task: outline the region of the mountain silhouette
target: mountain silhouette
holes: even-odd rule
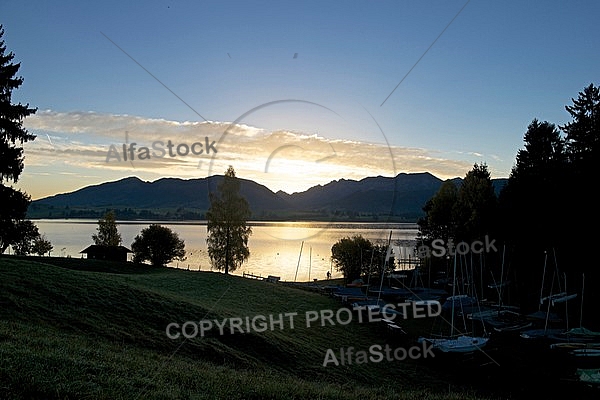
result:
[[[312,187],[305,191],[291,194],[280,191],[276,193],[254,181],[240,178],[240,194],[249,201],[253,220],[324,220],[397,221],[414,222],[423,215],[422,207],[437,191],[444,181],[429,173],[419,173],[401,173],[394,177],[369,177],[359,180],[340,179]],[[211,177],[195,179],[165,178],[150,182],[134,177],[88,186],[69,193],[58,194],[34,201],[29,206],[28,218],[99,218],[109,209],[115,210],[119,219],[204,219],[204,214],[210,205],[209,192],[215,192],[223,176],[216,175]],[[506,179],[496,179],[492,181],[498,193]],[[453,182],[460,185],[462,179],[454,177]]]

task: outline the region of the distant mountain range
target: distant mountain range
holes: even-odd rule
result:
[[[280,191],[276,193],[256,182],[240,178],[240,193],[249,201],[253,220],[305,220],[328,221],[379,221],[414,222],[424,214],[421,207],[437,192],[443,181],[429,173],[402,173],[394,177],[369,177],[358,181],[343,179],[333,181],[325,185],[317,185],[303,192],[290,194]],[[195,179],[164,178],[153,182],[143,181],[136,177],[130,177],[119,180],[86,187],[70,193],[60,194],[33,201],[29,208],[28,218],[99,218],[109,209],[115,210],[118,219],[173,220],[204,219],[204,215],[210,204],[208,193],[216,189],[223,176],[212,176],[207,178]],[[493,183],[497,194],[508,179],[494,179]],[[455,177],[454,182],[460,185],[463,179]]]

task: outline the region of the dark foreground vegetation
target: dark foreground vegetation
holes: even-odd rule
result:
[[[535,349],[502,347],[464,358],[443,358],[397,361],[322,367],[326,350],[352,346],[356,349],[368,349],[372,344],[408,347],[421,332],[431,330],[431,321],[426,319],[402,321],[407,335],[391,336],[374,323],[325,326],[316,325],[306,328],[305,311],[336,310],[342,305],[331,297],[282,283],[275,284],[218,273],[190,271],[106,261],[49,257],[0,256],[0,398],[26,399],[390,399],[524,399],[542,395],[546,398],[593,398],[598,392],[563,380],[556,364],[535,356]],[[202,338],[170,340],[164,331],[169,323],[287,313],[297,311],[293,330],[287,325],[281,330],[220,335],[213,331]]]
[[[326,349],[347,346],[365,349],[374,344],[384,344],[385,338],[372,326],[361,324],[305,327],[303,316],[307,310],[335,309],[340,306],[329,297],[295,288],[216,273],[188,271],[120,263],[66,258],[0,256],[0,398],[27,399],[335,399],[484,399],[469,387],[453,383],[446,374],[440,374],[430,367],[414,361],[372,363],[348,366],[322,366]],[[203,338],[170,340],[166,337],[165,328],[169,323],[284,313],[299,312],[293,329],[219,336],[213,334]]]
[[[470,243],[488,237],[495,240],[498,245],[497,251],[485,254],[485,265],[474,257],[470,263],[479,262],[485,279],[489,280],[493,274],[496,284],[499,279],[509,287],[511,296],[500,301],[520,307],[525,312],[538,309],[540,300],[539,290],[543,283],[545,264],[553,275],[546,275],[546,283],[557,282],[543,289],[554,294],[564,290],[570,293],[581,292],[584,276],[586,281],[585,324],[596,326],[600,324],[597,311],[600,301],[600,277],[597,266],[597,236],[594,232],[600,220],[596,197],[592,193],[598,179],[600,152],[600,87],[591,83],[564,107],[572,119],[563,126],[533,118],[523,136],[524,146],[517,153],[515,163],[506,183],[497,196],[486,164],[474,165],[459,186],[450,180],[444,182],[436,194],[424,206],[425,216],[419,220],[419,242],[429,246],[436,240]],[[427,266],[432,274],[448,270],[447,260],[442,257],[429,257]]]

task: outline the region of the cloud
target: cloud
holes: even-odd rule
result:
[[[126,115],[103,114],[92,112],[56,112],[47,110],[26,118],[25,126],[40,138],[25,145],[28,166],[64,165],[97,176],[103,170],[112,174],[121,170],[127,176],[135,174],[143,178],[162,176],[201,177],[223,173],[229,165],[233,165],[239,177],[255,180],[274,190],[299,191],[340,178],[359,180],[368,176],[393,176],[401,172],[429,172],[441,178],[463,176],[472,166],[470,162],[445,158],[428,149],[403,147],[371,142],[328,138],[326,133],[316,134],[280,129],[270,131],[260,127],[216,121],[173,121]],[[136,143],[133,161],[128,153],[130,143]],[[145,147],[150,158],[140,159],[140,150]],[[165,150],[165,155],[160,158],[156,146]],[[202,154],[192,154],[191,149],[194,143],[196,152],[202,149]],[[172,145],[170,155],[166,147],[169,140]],[[154,145],[158,141],[163,142],[162,146]]]

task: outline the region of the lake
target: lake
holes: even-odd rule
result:
[[[341,238],[358,234],[378,244],[386,244],[391,231],[392,242],[411,243],[416,239],[418,229],[416,224],[406,223],[339,223],[317,222],[261,222],[249,222],[253,232],[249,240],[250,258],[233,274],[240,275],[244,272],[262,276],[274,275],[289,281],[306,281],[314,279],[325,279],[327,271],[331,269],[331,246]],[[206,239],[206,221],[116,221],[125,246],[130,248],[135,236],[152,223],[157,223],[170,228],[185,242],[187,260],[171,263],[171,267],[195,270],[211,270],[210,263],[207,252]],[[81,257],[80,251],[93,243],[92,236],[96,231],[98,225],[96,220],[73,219],[63,220],[48,220],[33,221],[54,247],[51,256],[74,257]],[[343,276],[332,268],[332,278]]]

